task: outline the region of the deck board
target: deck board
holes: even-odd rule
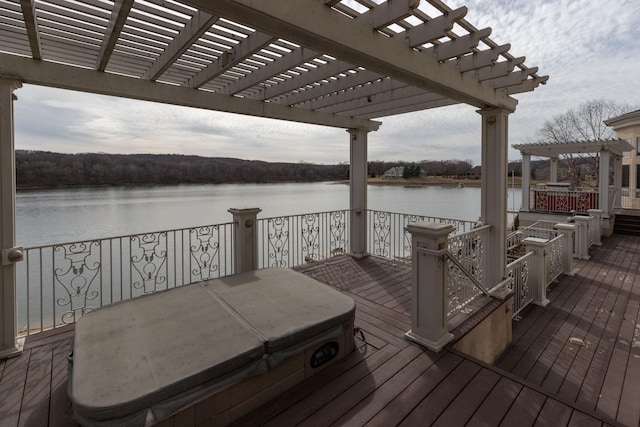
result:
[[[638,426],[640,421],[640,346],[639,310],[640,302],[640,237],[615,236],[605,240],[604,245],[591,251],[592,259],[576,261],[576,275],[561,277],[549,290],[550,306],[525,308],[521,320],[514,322],[513,344],[495,366],[489,366],[449,349],[436,354],[412,344],[403,337],[410,326],[410,270],[407,265],[374,257],[357,260],[347,256],[339,256],[326,261],[307,264],[296,269],[353,296],[356,303],[356,326],[362,330],[357,336],[355,352],[237,421],[235,426],[326,425],[408,426],[419,425],[517,425],[528,426],[611,425]],[[0,426],[37,425],[66,427],[75,425],[71,417],[71,403],[67,395],[67,355],[70,351],[73,326],[28,337],[22,356],[0,362]],[[571,336],[583,338],[590,343],[585,347],[568,345]]]

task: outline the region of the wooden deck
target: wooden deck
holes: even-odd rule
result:
[[[562,278],[549,293],[551,304],[545,308],[536,307],[526,310],[521,321],[514,323],[514,343],[494,368],[448,349],[436,354],[409,343],[402,337],[410,327],[409,269],[404,265],[372,257],[357,261],[344,255],[324,262],[305,265],[297,269],[351,295],[357,302],[356,326],[363,332],[357,339],[358,349],[352,355],[251,413],[235,425],[297,426],[364,425],[374,426],[407,425],[488,425],[592,426],[611,425],[639,426],[640,417],[640,280],[638,275],[640,237],[615,236],[606,240],[603,247],[593,249],[591,261],[578,261],[576,275]],[[70,417],[70,403],[66,393],[66,362],[73,328],[35,335],[29,339],[23,356],[0,362],[0,426],[62,426],[75,425]],[[575,338],[582,339],[586,345],[574,344]]]

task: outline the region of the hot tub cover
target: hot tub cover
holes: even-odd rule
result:
[[[264,269],[177,288],[100,308],[82,317],[76,324],[73,359],[69,377],[69,390],[76,417],[85,425],[145,425],[161,419],[193,399],[207,395],[232,382],[271,369],[288,356],[341,333],[342,324],[354,318],[355,305],[352,299],[336,290],[302,274],[286,269]]]

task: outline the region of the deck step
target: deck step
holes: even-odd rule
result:
[[[618,214],[615,218],[614,232],[618,234],[627,235],[640,235],[640,216]]]

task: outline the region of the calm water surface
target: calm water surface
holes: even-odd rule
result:
[[[295,184],[251,184],[187,185],[144,187],[121,187],[19,190],[17,196],[17,243],[23,246],[42,245],[197,226],[230,222],[229,208],[258,207],[262,209],[260,218],[344,209],[349,207],[349,185],[330,183],[299,183]],[[368,203],[370,209],[470,220],[476,220],[480,214],[480,187],[457,188],[449,186],[410,187],[396,186],[368,186]],[[520,204],[520,189],[508,190],[508,207],[518,209]]]

